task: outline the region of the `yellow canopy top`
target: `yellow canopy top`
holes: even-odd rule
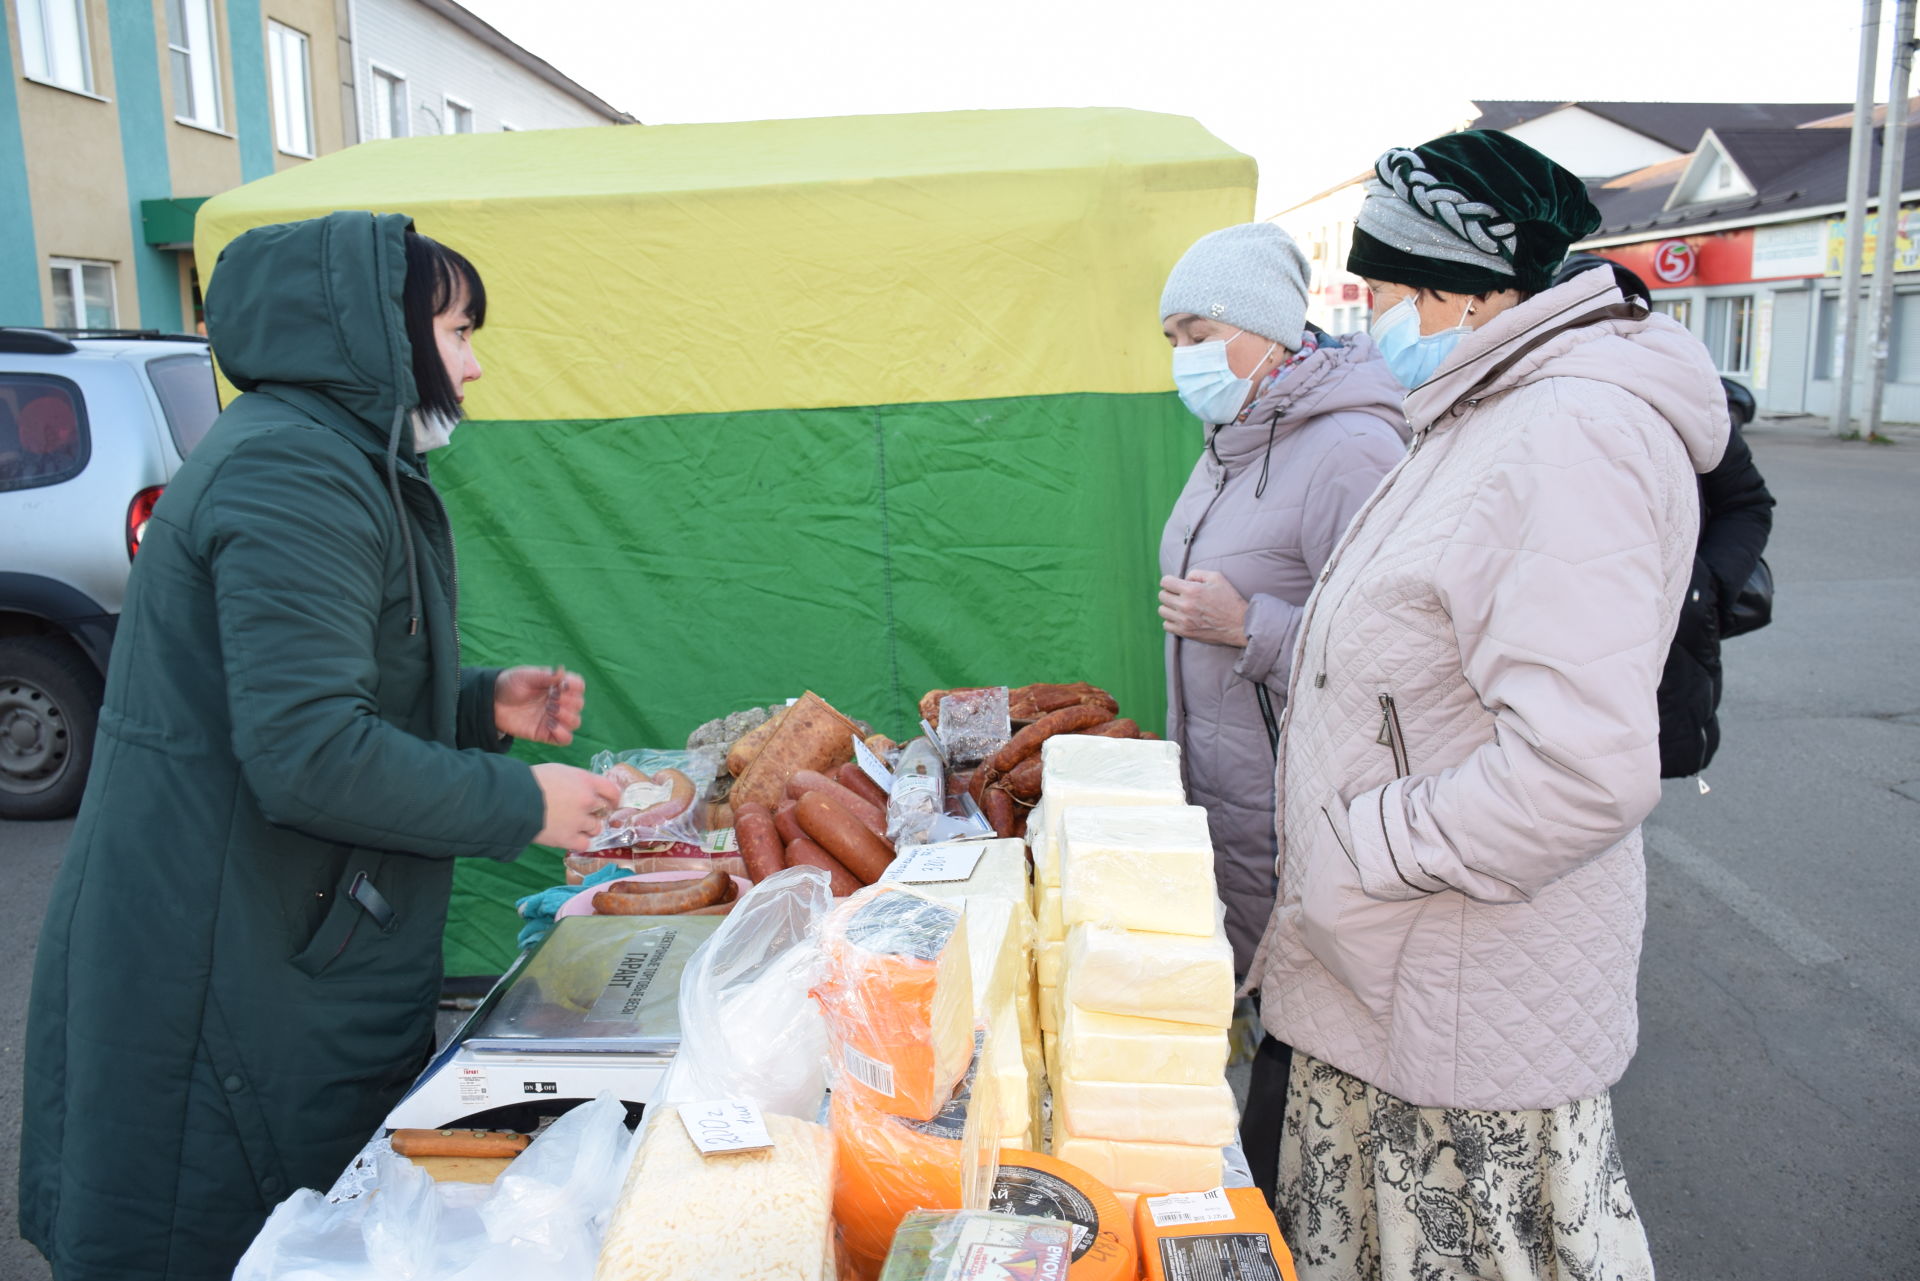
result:
[[[1001,111],[459,135],[365,143],[213,197],[198,212],[195,253],[204,265],[245,229],[353,208],[410,213],[419,229],[468,255],[488,283],[489,321],[475,344],[488,375],[468,397],[475,418],[548,420],[919,402],[1070,392],[1152,392],[1170,387],[1156,306],[1167,271],[1200,234],[1251,217],[1256,166],[1187,118],[1119,109]]]

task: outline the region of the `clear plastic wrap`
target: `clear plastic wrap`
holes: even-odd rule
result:
[[[1067,929],[1081,922],[1096,921],[1133,929],[1207,936],[1216,929],[1218,914],[1213,852],[1206,810],[1197,806],[1073,806],[1058,812],[1062,918]]]
[[[1186,801],[1178,744],[1155,740],[1125,740],[1082,735],[1057,735],[1042,744],[1042,799],[1028,819],[1027,838],[1033,850],[1036,884],[1056,888],[1060,885],[1060,824],[1068,809],[1083,806],[1182,806]]]
[[[1080,1080],[1064,1074],[1050,1078],[1055,1134],[1133,1142],[1199,1146],[1219,1150],[1235,1140],[1239,1119],[1238,1107],[1230,1086],[1222,1079],[1209,1085],[1176,1085],[1122,1081]]]
[[[944,753],[949,763],[955,766],[965,766],[980,762],[1006,744],[1011,736],[1008,689],[1002,686],[953,691],[939,699],[937,727]]]
[[[959,1211],[916,1211],[905,1216],[897,1230],[879,1281],[972,1281],[985,1276],[1066,1278],[1073,1242],[1073,1225],[1062,1220],[963,1210]]]
[[[1127,930],[1099,923],[1080,924],[1067,935],[1063,965],[1063,992],[1072,1002],[1087,1010],[1145,1018],[1177,1020],[1225,1030],[1233,1016],[1233,953],[1217,914],[1215,934],[1205,937]]]
[[[659,1106],[726,1098],[753,1103],[765,1113],[777,1113],[805,1120],[817,1120],[824,1099],[827,1053],[826,1025],[819,1007],[807,997],[819,960],[816,929],[834,905],[826,872],[797,866],[777,872],[749,890],[683,970],[679,990],[681,1044],[647,1111],[651,1119]]]
[[[946,1106],[973,1057],[973,1006],[969,947],[964,914],[959,906],[927,897],[906,886],[881,881],[846,898],[827,915],[820,930],[821,963],[813,994],[825,1014],[838,1094],[858,1094],[862,1105],[917,1120],[931,1120]]]
[[[894,780],[887,807],[887,834],[897,848],[930,842],[932,829],[945,813],[945,765],[937,747],[927,737],[914,738],[903,750],[894,769]]]
[[[680,842],[698,846],[706,835],[703,800],[711,789],[719,768],[719,756],[711,751],[639,749],[595,754],[590,763],[592,770],[621,784],[622,795],[590,849],[601,850],[652,842]]]

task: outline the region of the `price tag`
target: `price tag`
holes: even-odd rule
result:
[[[985,847],[978,843],[955,843],[951,844],[909,846],[900,851],[881,879],[911,884],[963,881],[971,878]]]
[[[894,780],[894,774],[880,759],[865,742],[856,735],[852,737],[855,759],[862,771],[884,791],[891,792]]]
[[[690,1138],[706,1157],[721,1153],[770,1148],[773,1144],[758,1106],[736,1100],[715,1100],[681,1106],[679,1112]]]
[[[1156,1226],[1162,1227],[1210,1223],[1232,1220],[1234,1213],[1222,1187],[1203,1192],[1175,1194],[1149,1198],[1148,1203],[1150,1213]]]

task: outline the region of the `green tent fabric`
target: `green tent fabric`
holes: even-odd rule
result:
[[[1161,631],[1154,610],[1159,530],[1201,441],[1171,392],[1155,306],[1167,270],[1194,238],[1250,216],[1254,166],[1185,119],[1123,110],[993,112],[451,137],[366,144],[210,199],[197,224],[201,261],[245,228],[347,206],[399,211],[473,259],[489,284],[490,320],[475,342],[487,373],[468,398],[471,417],[433,466],[459,538],[463,638],[468,663],[560,663],[588,678],[587,724],[569,749],[516,748],[525,758],[584,762],[600,748],[677,747],[705,719],[811,690],[896,737],[912,728],[918,695],[934,686],[1086,679],[1113,690],[1125,713],[1154,726],[1164,717]],[[561,881],[559,856],[534,849],[513,865],[461,865],[444,949],[449,975],[499,973],[515,955],[513,897]]]

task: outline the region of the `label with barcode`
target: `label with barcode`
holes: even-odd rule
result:
[[[770,1148],[773,1144],[758,1106],[735,1100],[713,1100],[705,1102],[683,1105],[678,1110],[690,1138],[704,1155]]]
[[[902,849],[883,875],[882,879],[909,884],[923,884],[965,881],[971,877],[984,851],[984,846],[978,842],[908,846]]]
[[[855,759],[860,769],[877,785],[884,791],[890,792],[893,786],[894,776],[892,772],[872,749],[857,735],[852,735],[852,741]]]
[[[841,1055],[843,1068],[852,1079],[869,1089],[888,1098],[895,1097],[894,1074],[890,1065],[868,1056],[851,1046],[843,1046]]]
[[[1156,1226],[1163,1227],[1199,1224],[1227,1221],[1234,1217],[1234,1212],[1223,1187],[1203,1192],[1184,1193],[1148,1198],[1148,1208]]]

